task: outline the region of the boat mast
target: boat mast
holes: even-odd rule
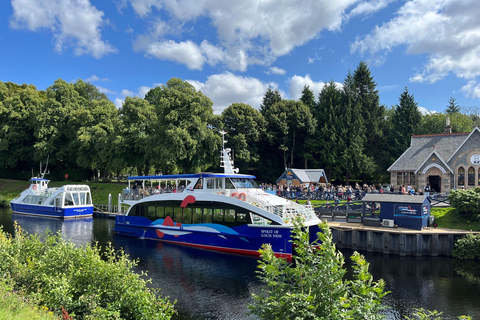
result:
[[[232,158],[231,160],[230,153],[231,149],[229,148],[225,148],[225,143],[229,141],[225,141],[225,134],[228,132],[224,131],[220,131],[220,134],[222,134],[222,147],[220,161],[220,167],[224,168],[224,173],[227,174],[236,174],[240,171],[239,170],[238,168],[234,168],[234,164]]]

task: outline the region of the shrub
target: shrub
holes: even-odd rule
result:
[[[11,207],[10,206],[10,202],[2,196],[0,194],[0,207],[7,208]]]
[[[364,257],[355,252],[352,257],[353,262],[354,280],[344,280],[345,272],[343,255],[335,249],[330,230],[325,221],[321,226],[324,231],[318,233],[319,243],[310,244],[308,231],[304,231],[304,226],[296,220],[293,235],[293,240],[296,251],[294,263],[288,263],[283,259],[275,257],[269,245],[264,245],[260,251],[262,259],[259,263],[259,278],[267,285],[258,296],[253,293],[254,303],[249,306],[253,314],[257,315],[262,319],[384,319],[378,312],[382,309],[381,300],[385,296],[383,279],[376,282],[368,271],[369,264],[365,261]]]
[[[78,247],[71,242],[63,239],[59,234],[45,233],[42,242],[37,235],[29,235],[23,232],[19,226],[15,223],[15,238],[0,230],[0,272],[4,277],[13,279],[13,289],[21,291],[40,306],[45,306],[60,316],[62,305],[74,318],[83,319],[171,319],[174,312],[173,305],[167,299],[158,296],[158,290],[148,289],[149,280],[144,280],[145,274],[136,274],[131,270],[139,262],[129,260],[127,255],[122,251],[115,251],[109,244],[102,253],[98,245]]]
[[[452,190],[448,197],[452,206],[456,209],[458,213],[470,219],[477,220],[479,219],[480,211],[480,187],[476,187],[472,189],[460,190]]]
[[[465,260],[469,260],[480,261],[480,234],[467,234],[467,236],[463,238],[458,239],[455,243],[454,247],[452,251],[452,256],[458,259]]]

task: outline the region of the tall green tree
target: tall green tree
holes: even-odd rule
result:
[[[457,102],[456,103],[456,99],[452,97],[451,96],[448,102],[447,108],[445,111],[446,114],[451,115],[455,113],[459,113],[461,109]]]
[[[263,98],[262,103],[260,106],[260,110],[263,115],[270,107],[279,102],[283,100],[280,93],[278,89],[273,90],[270,86],[265,93]]]
[[[314,93],[313,92],[310,88],[309,86],[305,85],[302,91],[302,94],[300,100],[301,101],[308,107],[311,109],[309,110],[313,110],[316,104],[315,97]]]
[[[448,115],[444,113],[434,113],[424,115],[421,120],[421,124],[418,129],[418,134],[437,134],[444,133],[446,122],[447,117],[451,118],[450,119],[450,123],[453,133],[470,132],[473,130],[475,124],[470,116],[459,113],[455,113],[451,115]]]
[[[20,86],[13,83],[6,83],[0,82],[0,166],[4,168],[16,168],[22,170],[27,170],[31,168],[35,165],[35,140],[34,133],[37,126],[37,116],[44,102],[43,98],[39,94],[36,88],[32,85],[24,85]]]
[[[126,97],[125,101],[119,110],[120,122],[116,133],[116,137],[113,141],[114,152],[112,152],[122,158],[125,166],[136,168],[138,175],[144,174],[148,174],[151,161],[154,155],[149,156],[152,148],[160,144],[160,143],[153,144],[152,137],[154,133],[154,127],[157,120],[157,116],[153,106],[144,99],[136,97]],[[117,166],[116,161],[112,165]]]
[[[361,113],[366,130],[365,131],[365,151],[366,155],[374,160],[377,167],[376,172],[379,173],[385,166],[384,157],[385,139],[383,132],[385,125],[385,107],[380,104],[378,91],[370,71],[367,65],[364,61],[361,61],[354,73],[353,78],[355,89],[354,93],[355,99],[355,103],[359,103],[361,107]],[[364,172],[364,181],[366,178],[368,172]]]
[[[170,168],[173,165],[185,173],[190,172],[197,172],[209,166],[218,161],[218,151],[221,144],[221,139],[219,134],[211,128],[214,118],[211,100],[200,91],[196,91],[190,83],[177,78],[172,78],[164,85],[152,89],[146,94],[145,98],[154,108],[157,119],[152,137],[152,153],[156,159]]]
[[[390,159],[389,164],[391,164],[407,150],[410,146],[411,138],[412,134],[416,134],[418,132],[422,117],[422,115],[418,108],[418,104],[415,100],[414,96],[408,92],[408,88],[405,88],[399,99],[399,103],[396,107],[392,115],[391,122],[391,129],[388,135],[388,144]]]
[[[234,103],[223,111],[221,116],[222,118],[223,127],[227,132],[228,146],[232,148],[234,152],[234,157],[237,165],[241,170],[241,172],[246,172],[248,166],[256,164],[260,159],[258,145],[264,134],[265,130],[265,122],[261,113],[249,105],[241,103]]]

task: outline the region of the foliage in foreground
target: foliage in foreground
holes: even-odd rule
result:
[[[457,212],[463,216],[475,221],[478,221],[480,216],[480,187],[476,187],[472,189],[466,189],[452,190],[448,196],[448,200],[449,199],[452,206],[456,208]]]
[[[440,317],[443,313],[435,310],[433,311],[426,310],[422,308],[418,308],[420,309],[415,309],[414,317],[412,318],[405,316],[405,319],[412,320],[441,320],[442,318]],[[456,319],[463,320],[471,320],[471,317],[467,316],[460,316]]]
[[[346,272],[343,255],[335,249],[330,230],[325,221],[320,228],[324,231],[318,233],[318,243],[309,244],[309,233],[304,230],[302,223],[297,221],[293,232],[293,241],[296,248],[296,254],[294,263],[289,264],[284,259],[275,257],[269,245],[265,245],[260,251],[262,259],[259,263],[259,277],[266,285],[259,295],[253,294],[254,303],[249,306],[253,314],[257,315],[262,319],[381,319],[385,317],[378,312],[382,309],[381,301],[386,294],[384,290],[385,282],[381,279],[376,283],[368,271],[369,263],[356,251],[351,258],[353,262],[354,280],[343,279]]]
[[[31,301],[29,301],[13,290],[12,286],[8,283],[9,281],[0,279],[0,319],[17,319],[28,320],[32,319],[41,320],[53,320],[59,318],[45,307],[39,308],[34,306]]]
[[[457,240],[452,251],[452,257],[462,260],[467,260],[480,261],[480,234],[467,234],[467,236],[463,238]]]
[[[12,288],[20,292],[28,299],[34,301],[39,306],[44,306],[60,316],[62,305],[76,319],[170,319],[174,313],[173,305],[165,298],[158,297],[158,291],[147,288],[147,281],[142,278],[144,274],[138,275],[131,270],[137,265],[137,261],[130,261],[123,251],[116,251],[109,245],[102,254],[98,245],[79,247],[75,246],[72,242],[62,239],[59,234],[55,235],[48,231],[43,237],[43,241],[36,235],[28,235],[15,223],[15,238],[0,229],[0,273],[4,279],[12,279]]]

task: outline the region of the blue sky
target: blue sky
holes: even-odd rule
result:
[[[47,89],[58,77],[72,83],[80,78],[95,85],[119,107],[126,96],[143,96],[147,91],[175,77],[188,81],[212,100],[217,114],[234,102],[244,102],[258,109],[267,87],[279,89],[285,99],[298,99],[304,85],[309,85],[317,95],[326,81],[342,83],[349,70],[354,71],[362,59],[367,62],[379,90],[381,102],[387,106],[396,105],[405,86],[424,110],[440,112],[445,110],[450,97],[454,97],[462,108],[469,111],[480,104],[480,0],[410,0],[406,1],[384,0],[287,0],[101,0],[13,0],[0,2],[0,81],[33,84],[39,89]]]

